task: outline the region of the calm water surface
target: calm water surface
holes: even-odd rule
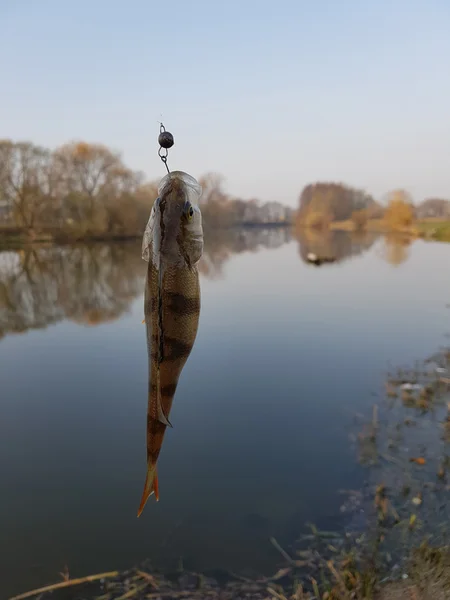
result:
[[[201,267],[202,307],[198,337],[179,384],[171,415],[174,428],[167,433],[159,463],[160,503],[151,498],[140,520],[135,517],[145,475],[145,432],[147,395],[147,360],[142,295],[146,264],[140,257],[140,244],[81,246],[0,253],[0,541],[1,597],[57,580],[66,562],[72,576],[128,567],[149,556],[159,568],[171,569],[183,561],[184,567],[201,570],[220,568],[250,572],[271,571],[280,558],[267,539],[272,535],[285,545],[294,540],[308,520],[331,528],[339,517],[339,489],[359,487],[365,475],[356,463],[347,437],[354,412],[368,410],[383,385],[388,364],[402,365],[427,356],[443,344],[450,297],[450,245],[419,242],[409,245],[367,237],[352,239],[342,234],[293,240],[282,230],[250,231],[211,235]],[[310,251],[336,255],[338,262],[317,268],[304,262]]]

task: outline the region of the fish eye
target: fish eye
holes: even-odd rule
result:
[[[186,212],[186,213],[188,220],[192,220],[192,219],[194,215],[194,210],[192,206],[193,205],[188,205]]]

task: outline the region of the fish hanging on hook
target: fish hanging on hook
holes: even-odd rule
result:
[[[197,266],[203,252],[203,240],[202,217],[198,204],[202,191],[200,184],[190,175],[181,171],[170,172],[167,163],[167,149],[173,146],[173,136],[161,125],[159,154],[168,172],[159,183],[158,196],[154,203],[143,237],[142,257],[148,264],[144,298],[144,311],[147,336],[148,366],[147,459],[147,473],[138,513],[139,517],[150,495],[154,494],[159,501],[159,490],[157,470],[157,464],[167,426],[171,428],[170,413],[179,378],[193,347],[197,334],[200,311],[200,286]],[[166,154],[161,157],[161,148],[166,148]]]

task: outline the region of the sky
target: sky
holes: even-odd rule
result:
[[[121,152],[128,167],[142,171],[151,179],[159,179],[165,172],[157,154],[160,119],[176,139],[169,155],[169,168],[187,171],[197,178],[210,170],[224,175],[224,190],[238,197],[276,200],[295,207],[303,186],[314,181],[339,181],[364,189],[382,202],[390,190],[401,187],[409,191],[416,203],[430,196],[450,198],[450,8],[449,0],[248,0],[217,2],[202,0],[97,0],[69,2],[58,0],[0,0],[0,138],[27,140],[52,148],[75,139],[103,143]]]

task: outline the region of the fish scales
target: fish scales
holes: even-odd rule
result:
[[[148,300],[145,304],[150,307],[151,317],[147,322],[147,344],[150,349],[149,371],[150,369],[149,391],[147,451],[149,459],[156,464],[167,425],[159,422],[157,407],[158,379],[162,407],[165,417],[169,417],[179,377],[194,344],[197,332],[200,312],[200,288],[197,272],[183,269],[167,268],[163,276],[162,308],[163,358],[159,363],[159,351],[160,342],[157,303],[159,274],[154,265],[149,263],[146,290]]]
[[[147,475],[138,515],[140,515],[149,496],[153,493],[159,499],[158,480],[156,467],[167,426],[171,426],[169,417],[179,378],[194,344],[198,328],[200,309],[200,289],[197,265],[203,250],[203,235],[200,210],[195,202],[201,196],[201,186],[190,176],[182,172],[173,172],[164,177],[159,186],[159,196],[154,205],[144,235],[142,256],[148,263],[144,300],[145,321],[147,330],[147,346],[149,361],[148,409],[147,416]]]

